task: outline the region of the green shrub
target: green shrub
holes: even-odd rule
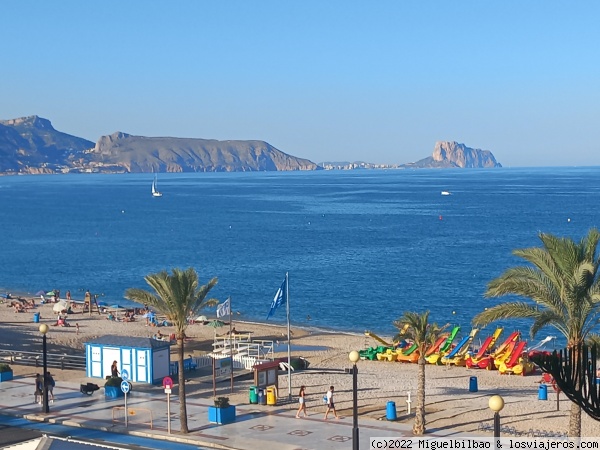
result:
[[[122,382],[123,381],[121,377],[110,377],[112,378],[108,378],[104,386],[107,387],[120,387]]]
[[[219,397],[214,400],[215,407],[220,408],[226,408],[230,406],[229,402],[229,398],[225,397]]]
[[[12,370],[10,366],[8,364],[4,363],[0,363],[0,373],[8,372],[12,372]]]

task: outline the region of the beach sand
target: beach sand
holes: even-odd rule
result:
[[[514,427],[518,431],[541,430],[554,433],[567,433],[571,403],[564,395],[560,396],[560,410],[557,411],[556,393],[548,386],[548,401],[538,400],[540,372],[528,376],[502,375],[495,371],[426,365],[427,387],[426,409],[428,433],[438,430],[462,432],[491,436],[491,433],[477,431],[481,423],[491,424],[493,414],[487,403],[493,394],[501,394],[505,401],[505,408],[500,412],[502,426]],[[292,327],[293,345],[301,346],[302,351],[294,351],[291,356],[302,356],[310,361],[310,369],[292,373],[292,395],[296,396],[300,385],[306,385],[308,411],[310,415],[324,415],[323,396],[330,385],[334,385],[336,405],[340,416],[351,417],[352,399],[352,376],[344,371],[352,366],[347,357],[350,351],[378,345],[373,339],[360,335]],[[76,313],[68,316],[71,327],[50,326],[56,322],[56,315],[52,310],[52,304],[40,305],[26,313],[17,313],[5,303],[0,305],[0,320],[2,324],[1,350],[41,351],[39,323],[33,323],[34,312],[40,312],[41,322],[49,325],[48,340],[48,352],[84,355],[84,342],[99,336],[116,335],[151,337],[159,329],[146,326],[145,318],[135,322],[118,322],[106,320],[106,315]],[[412,424],[412,418],[406,411],[407,392],[411,392],[413,411],[417,384],[417,365],[366,360],[358,362],[359,416],[385,420],[387,402],[395,401],[399,421]],[[198,356],[211,350],[215,333],[219,336],[225,336],[229,326],[215,329],[201,324],[193,324],[188,327],[184,354]],[[272,324],[262,324],[236,321],[234,316],[234,325],[238,332],[248,332],[256,339],[270,339],[286,344],[286,327]],[[186,373],[187,396],[209,398],[213,395],[212,377],[206,371],[198,370]],[[232,404],[248,403],[248,391],[253,382],[250,376],[235,379],[234,393],[230,393],[229,381],[219,383],[217,395],[229,396]],[[61,381],[78,382],[94,382],[102,386],[103,380],[86,378],[84,371],[60,370],[50,369],[59,387]],[[600,424],[582,412],[582,437],[599,436]],[[40,369],[12,364],[16,376],[33,377]],[[288,393],[288,375],[281,372],[279,378],[279,397],[286,397]],[[469,392],[470,377],[477,377],[478,392]],[[164,336],[175,330],[168,326],[159,328]],[[177,360],[177,346],[171,348],[171,360]],[[136,387],[161,392],[161,386]],[[296,410],[298,404],[290,403],[290,414]],[[288,352],[279,352],[275,357],[286,357]]]

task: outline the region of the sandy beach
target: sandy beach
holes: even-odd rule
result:
[[[519,431],[540,430],[555,433],[567,433],[571,403],[562,394],[558,412],[555,392],[548,387],[548,401],[538,400],[539,372],[529,376],[501,375],[494,371],[428,365],[426,369],[427,383],[427,431],[452,430],[490,436],[478,430],[482,422],[490,425],[493,414],[487,406],[490,395],[501,394],[506,402],[501,414],[502,425],[512,427]],[[49,324],[48,341],[48,352],[83,355],[84,342],[99,336],[114,335],[150,337],[157,332],[157,328],[147,326],[144,318],[134,322],[109,321],[105,315],[81,313],[79,308],[69,316],[70,327],[51,326],[57,321],[52,304],[38,305],[27,312],[17,313],[5,303],[0,304],[0,320],[3,325],[3,337],[0,341],[0,350],[41,351],[38,324],[33,322],[34,311],[41,314],[41,323]],[[352,377],[343,370],[352,366],[347,357],[350,351],[378,345],[373,339],[366,336],[292,327],[293,343],[303,350],[293,352],[292,356],[302,356],[310,361],[310,369],[292,373],[292,392],[295,397],[300,385],[306,385],[309,415],[324,415],[322,397],[331,384],[336,387],[336,405],[341,416],[350,417],[352,404]],[[413,423],[406,410],[407,391],[411,393],[415,405],[417,364],[408,364],[365,360],[359,362],[359,415],[385,420],[387,401],[395,401],[400,421]],[[215,329],[201,324],[193,324],[188,327],[185,353],[199,356],[212,349]],[[237,332],[249,332],[256,339],[268,339],[285,343],[286,328],[278,325],[234,321]],[[234,392],[229,394],[229,383],[220,383],[217,395],[227,395],[234,404],[248,403],[248,389],[253,383],[250,377],[235,380]],[[187,392],[189,396],[212,397],[212,382],[205,372],[190,372]],[[84,371],[63,371],[51,369],[56,381],[95,382],[101,385],[102,379],[86,379]],[[598,435],[599,424],[582,412],[582,437],[593,437]],[[12,365],[15,376],[35,376],[36,367]],[[288,376],[282,372],[279,378],[280,396],[287,396]],[[468,392],[471,376],[477,377],[478,392]],[[173,333],[173,327],[160,327],[162,335]],[[220,336],[227,334],[228,326],[216,329],[216,334]],[[171,348],[171,359],[175,361],[177,346]],[[160,387],[147,386],[143,389],[162,391]],[[274,355],[278,357],[286,356],[285,351]],[[290,409],[295,411],[297,404],[291,404]]]

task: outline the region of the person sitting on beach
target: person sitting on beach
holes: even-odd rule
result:
[[[27,312],[27,309],[22,303],[15,301],[11,303],[14,308],[15,312],[19,313],[23,312]]]
[[[107,320],[116,321],[116,320],[115,316],[111,313],[109,313],[107,317]]]

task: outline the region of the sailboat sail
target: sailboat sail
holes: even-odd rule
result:
[[[152,196],[155,197],[160,197],[163,195],[157,189],[157,177],[156,174],[152,184]]]

